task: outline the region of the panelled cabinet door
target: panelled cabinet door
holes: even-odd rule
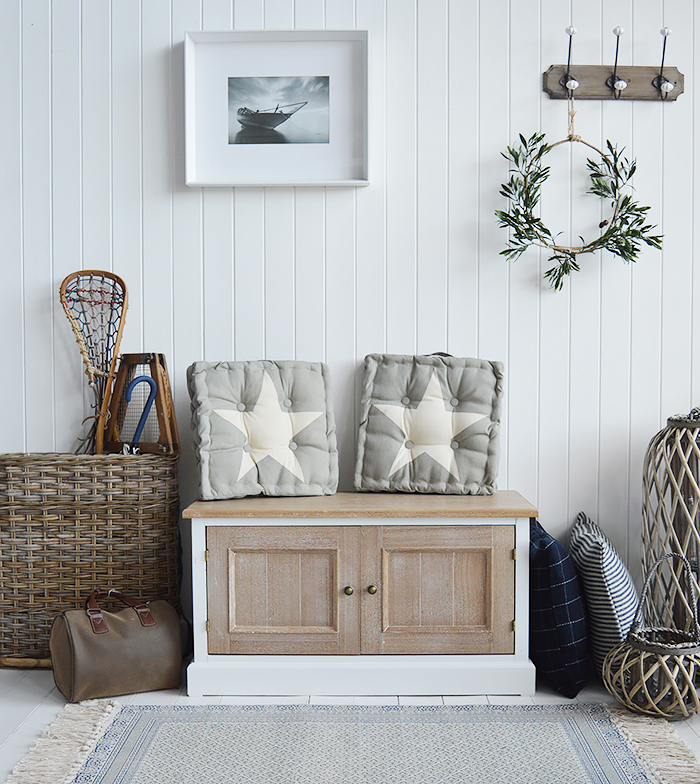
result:
[[[207,559],[208,651],[213,654],[359,654],[359,594],[355,592],[359,576],[360,540],[358,527],[215,527],[207,527]],[[354,589],[349,596],[344,590],[348,585]]]
[[[386,526],[362,528],[362,626],[361,649],[363,654],[512,654],[514,650],[514,526]]]

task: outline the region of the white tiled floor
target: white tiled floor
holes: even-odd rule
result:
[[[65,705],[65,700],[55,688],[51,671],[42,670],[0,669],[0,781],[4,781],[17,761],[23,757],[31,744]],[[539,687],[534,697],[472,696],[440,696],[342,697],[320,696],[278,697],[226,697],[188,698],[185,689],[164,691],[120,697],[119,702],[135,704],[190,704],[205,703],[238,704],[327,704],[418,705],[507,704],[542,704],[571,703],[545,686]],[[700,756],[700,716],[674,723],[677,734]],[[600,682],[593,682],[578,695],[577,702],[611,702],[612,700]]]

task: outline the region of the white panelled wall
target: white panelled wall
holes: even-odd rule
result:
[[[438,351],[505,362],[507,378],[499,487],[518,490],[540,508],[542,525],[563,539],[580,509],[599,521],[639,577],[641,466],[646,444],[667,418],[700,402],[700,363],[693,361],[700,336],[700,275],[695,275],[695,74],[694,39],[699,20],[690,0],[177,0],[4,0],[0,4],[0,224],[2,228],[0,444],[2,451],[73,451],[89,402],[80,357],[56,294],[62,277],[79,268],[111,269],[126,279],[131,301],[121,350],[163,352],[167,355],[184,449],[181,476],[184,504],[197,495],[184,370],[195,360],[297,359],[326,361],[331,368],[340,447],[341,489],[351,489],[358,394],[363,356],[370,352],[427,353]],[[184,186],[183,41],[185,30],[363,28],[369,30],[369,188],[196,189]],[[533,251],[511,266],[498,256],[506,237],[493,218],[508,166],[499,153],[518,136],[543,129],[551,142],[566,134],[566,105],[541,93],[541,71],[566,58],[566,25],[577,25],[573,62],[597,64],[614,59],[614,26],[624,26],[619,62],[653,66],[660,61],[663,24],[673,28],[666,61],[686,74],[686,91],[677,102],[577,102],[576,132],[600,147],[609,138],[637,158],[636,192],[665,236],[663,252],[645,249],[637,265],[627,266],[615,257],[584,256],[582,272],[556,294],[540,278],[548,262]],[[552,177],[543,190],[542,215],[549,227],[574,237],[595,228],[604,207],[585,195],[585,153],[566,144],[552,154]]]

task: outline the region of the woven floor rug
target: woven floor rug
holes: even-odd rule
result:
[[[98,701],[66,707],[7,781],[13,784],[302,784],[644,784],[699,784],[700,768],[692,751],[679,740],[668,723],[597,705],[420,707],[310,706],[120,706],[112,702]]]

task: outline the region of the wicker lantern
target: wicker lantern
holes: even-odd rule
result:
[[[700,540],[700,408],[695,408],[686,416],[677,415],[668,419],[667,427],[662,430],[651,440],[645,457],[643,473],[642,542],[644,573],[651,573],[653,564],[666,553],[674,552],[683,554],[690,562],[694,590],[700,595],[699,565]],[[656,571],[650,586],[650,609],[654,609],[657,623],[682,628],[687,621],[683,591],[681,585],[681,564],[672,569]]]
[[[603,681],[608,691],[624,706],[636,712],[672,720],[685,718],[700,710],[700,702],[696,688],[700,673],[700,628],[697,615],[697,600],[689,563],[682,554],[669,553],[657,560],[647,576],[634,620],[625,641],[610,651],[605,659],[603,667]],[[676,559],[688,589],[687,593],[685,630],[645,625],[650,588],[662,562]]]

